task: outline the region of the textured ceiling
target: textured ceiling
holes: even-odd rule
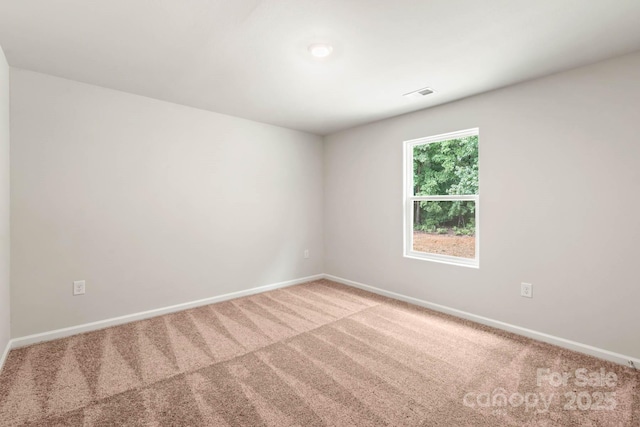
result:
[[[640,0],[629,0],[301,0],[0,0],[0,41],[10,65],[168,101],[323,135],[367,122],[447,102],[503,86],[640,49]],[[308,44],[325,41],[333,43],[335,53],[325,60],[314,60],[307,51]],[[427,86],[438,92],[423,99],[405,99],[401,94]]]

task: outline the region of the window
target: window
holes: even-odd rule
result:
[[[405,220],[404,255],[408,257],[475,267],[479,267],[479,247],[478,136],[478,128],[462,131],[408,141],[404,142],[405,158]]]

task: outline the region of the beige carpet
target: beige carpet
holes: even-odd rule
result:
[[[327,281],[319,281],[14,350],[10,354],[0,377],[0,425],[137,426],[294,426],[521,426],[640,426],[639,374],[629,369]],[[569,373],[566,386],[561,384],[562,373]],[[592,383],[581,383],[583,375]]]

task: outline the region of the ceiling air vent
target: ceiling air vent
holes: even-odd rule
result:
[[[432,88],[426,87],[421,89],[404,94],[403,96],[413,98],[420,98],[434,93],[435,92]]]

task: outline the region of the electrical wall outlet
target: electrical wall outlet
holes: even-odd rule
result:
[[[305,259],[308,259],[309,257],[309,250],[307,249],[305,249],[303,254]]]
[[[86,282],[83,280],[79,281],[74,281],[73,284],[73,294],[74,296],[81,295],[85,294],[86,286]]]
[[[532,291],[533,285],[528,283],[521,283],[521,296],[523,297],[532,298]]]

